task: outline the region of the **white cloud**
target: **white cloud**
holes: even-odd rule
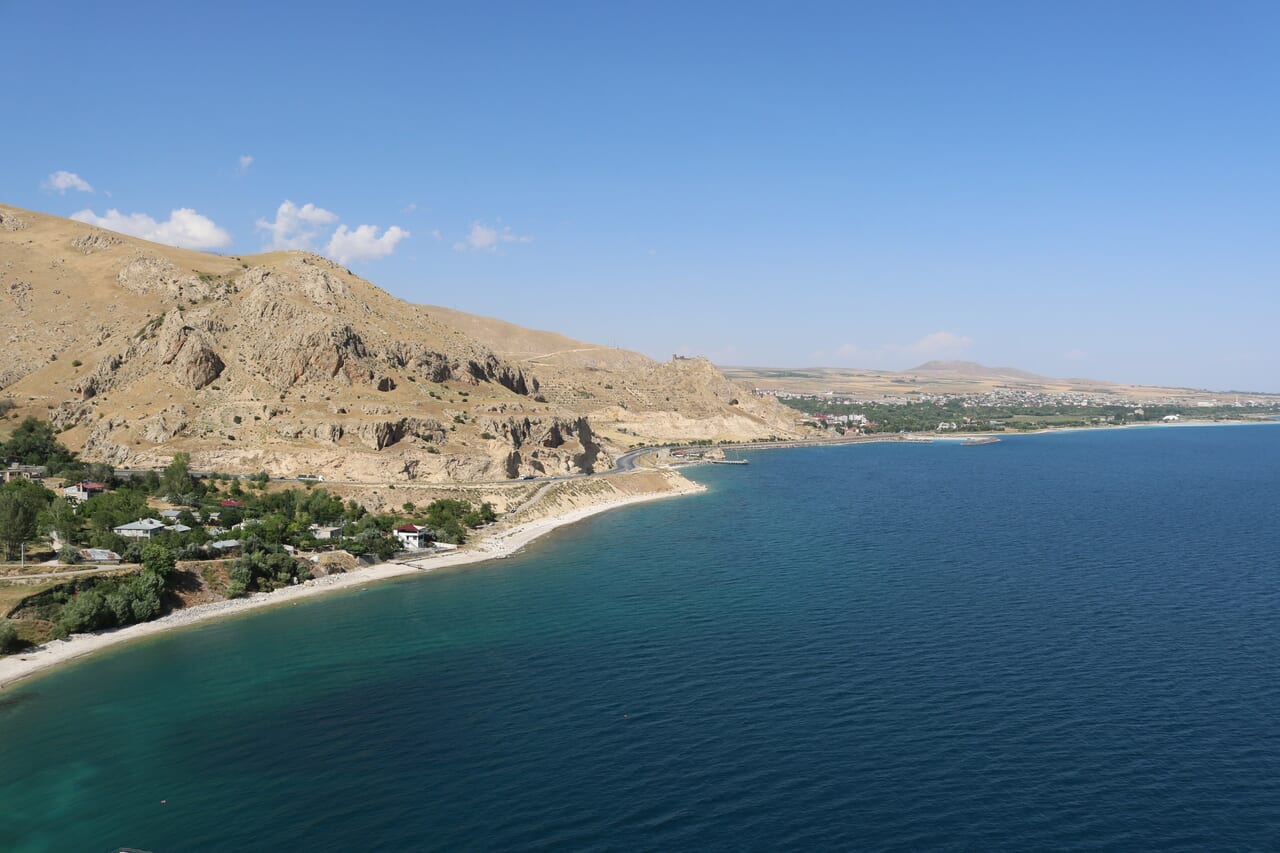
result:
[[[411,202],[402,208],[401,212],[407,215],[414,213],[418,208],[418,204],[415,202]]]
[[[94,189],[90,184],[75,173],[63,170],[59,170],[49,175],[44,184],[44,188],[63,194],[68,190],[93,193]]]
[[[433,229],[430,233],[433,238],[438,242],[444,239],[442,232],[438,229]]]
[[[326,254],[340,263],[348,263],[352,261],[374,259],[390,255],[398,242],[409,237],[410,233],[396,226],[389,227],[381,236],[377,236],[377,228],[373,225],[361,225],[350,231],[346,225],[340,225],[333,234],[326,248]]]
[[[238,159],[238,173],[242,175],[246,173],[254,161],[254,156],[245,154],[247,155],[241,155]]]
[[[510,226],[505,226],[500,230],[485,225],[477,221],[473,223],[465,239],[454,244],[454,249],[460,251],[473,251],[496,252],[500,243],[533,243],[533,237],[524,235],[518,235],[513,232]]]
[[[260,217],[256,222],[256,229],[270,233],[271,239],[267,248],[272,250],[293,249],[312,249],[321,226],[333,224],[338,220],[337,214],[309,203],[299,207],[289,200],[285,200],[278,208],[274,222]]]
[[[144,213],[123,214],[115,209],[108,209],[104,216],[99,217],[89,208],[70,215],[72,219],[121,233],[164,244],[191,249],[206,250],[226,247],[232,243],[231,235],[208,218],[189,208],[172,210],[168,220],[159,222]]]
[[[896,352],[907,353],[918,356],[932,356],[955,355],[967,349],[973,342],[971,338],[946,331],[939,331],[927,335],[910,344],[903,346],[891,346],[887,348]]]

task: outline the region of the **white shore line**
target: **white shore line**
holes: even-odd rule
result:
[[[691,483],[686,487],[659,492],[620,496],[615,499],[572,509],[562,514],[521,523],[510,527],[499,525],[468,546],[442,554],[379,564],[277,590],[178,610],[152,621],[100,632],[74,635],[64,640],[54,640],[32,650],[0,658],[0,690],[20,681],[111,647],[169,631],[262,608],[282,605],[340,590],[361,586],[391,578],[430,572],[441,568],[471,564],[508,557],[535,540],[558,528],[616,508],[642,502],[704,491],[704,487]]]

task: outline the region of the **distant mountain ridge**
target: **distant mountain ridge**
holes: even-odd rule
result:
[[[1100,399],[1133,400],[1175,400],[1189,402],[1210,402],[1225,395],[1244,396],[1255,399],[1280,400],[1280,395],[1255,392],[1209,391],[1202,389],[1134,385],[1086,378],[1053,378],[1010,367],[991,367],[970,361],[950,361],[932,360],[905,371],[895,371],[849,368],[784,368],[721,366],[725,375],[738,382],[762,390],[820,394],[837,393],[872,399],[901,398],[916,394],[983,394],[998,390],[1061,394],[1086,395]]]

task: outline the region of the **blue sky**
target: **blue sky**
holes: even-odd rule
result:
[[[0,37],[8,82],[0,91],[0,201],[237,255],[279,245],[312,247],[408,301],[442,304],[659,356],[702,353],[723,364],[906,368],[932,358],[963,358],[1051,375],[1280,392],[1280,6],[1272,2],[532,3],[0,3]]]

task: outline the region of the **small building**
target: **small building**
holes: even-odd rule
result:
[[[152,518],[144,518],[137,521],[115,527],[113,531],[118,535],[130,538],[141,538],[150,539],[158,531],[165,530],[165,525],[162,521]]]
[[[1162,417],[1161,421],[1167,423],[1176,422],[1180,421],[1180,415],[1176,414],[1170,414]]]
[[[175,509],[167,509],[161,511],[159,514],[163,520],[174,521],[181,515],[182,511]]]
[[[122,558],[115,552],[107,549],[93,548],[79,549],[79,555],[81,562],[101,564],[119,564]]]
[[[244,502],[236,499],[229,498],[220,501],[220,506],[224,508],[234,508],[238,509],[244,507]]]
[[[427,547],[432,542],[432,537],[428,528],[412,524],[404,524],[394,529],[394,534],[404,549],[419,549]]]
[[[76,484],[65,487],[62,492],[64,498],[73,504],[78,505],[97,495],[104,493],[107,489],[105,484],[87,481],[82,481]]]
[[[241,545],[240,540],[230,539],[220,540],[209,543],[208,547],[222,554],[228,554],[239,549]]]
[[[47,476],[48,472],[46,466],[25,465],[15,461],[9,463],[7,468],[0,469],[0,480],[6,483],[16,479],[40,480]]]
[[[339,526],[325,526],[314,524],[309,526],[309,531],[315,540],[322,541],[332,540],[341,538],[341,532],[342,528]]]

